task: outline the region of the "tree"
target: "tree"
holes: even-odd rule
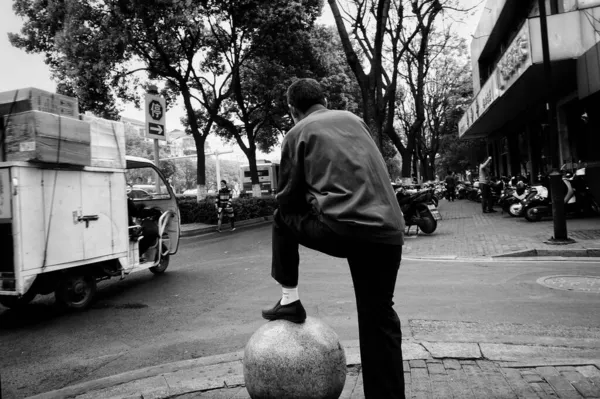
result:
[[[341,39],[348,63],[356,77],[361,90],[363,109],[363,117],[370,127],[380,149],[384,147],[384,136],[388,136],[402,156],[402,175],[406,177],[410,176],[410,166],[415,141],[424,119],[421,113],[408,131],[404,140],[395,127],[395,112],[398,99],[404,96],[399,87],[399,76],[402,59],[407,51],[423,54],[429,49],[429,33],[437,16],[445,9],[453,9],[457,0],[346,0],[347,7],[341,8],[337,0],[328,0]],[[409,49],[413,41],[418,43]],[[417,79],[423,79],[422,71]]]
[[[11,34],[10,39],[13,45],[29,52],[43,52],[55,78],[59,81],[58,90],[78,97],[82,110],[91,110],[106,117],[116,117],[115,97],[139,105],[142,83],[159,78],[164,82],[161,92],[167,99],[167,106],[174,104],[176,95],[181,95],[190,123],[189,128],[198,149],[198,168],[197,181],[200,186],[204,186],[204,143],[211,126],[200,126],[196,121],[190,77],[199,63],[196,56],[210,44],[210,36],[204,26],[211,9],[211,2],[171,1],[152,0],[86,1],[68,0],[50,3],[34,0],[13,0],[16,14],[26,19],[20,35]],[[216,96],[211,105],[216,107],[223,98]]]
[[[429,49],[424,52],[416,51],[411,44],[405,58],[405,69],[401,72],[403,88],[411,95],[403,98],[398,109],[398,116],[407,134],[407,149],[412,151],[413,174],[417,172],[419,162],[424,180],[433,180],[435,172],[435,162],[440,146],[440,135],[453,132],[457,121],[454,109],[461,109],[467,105],[471,93],[470,66],[464,41],[453,34],[449,26],[444,32],[437,32],[434,26],[429,32]],[[410,164],[404,164],[402,168],[410,168]]]

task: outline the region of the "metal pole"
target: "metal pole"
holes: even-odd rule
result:
[[[160,162],[159,155],[159,148],[158,139],[154,139],[154,158],[155,166],[160,169],[159,160]],[[158,176],[156,176],[155,181],[155,186],[156,194],[161,194],[160,191],[160,185]]]
[[[558,143],[558,129],[556,123],[556,104],[552,97],[553,93],[552,72],[550,57],[547,20],[545,0],[538,0],[540,16],[541,35],[544,67],[545,82],[547,90],[546,95],[546,103],[547,117],[552,164],[552,171],[550,174],[550,189],[552,201],[552,207],[554,234],[553,240],[558,241],[567,241],[567,228],[564,207],[564,189],[562,180],[562,176],[559,170]]]

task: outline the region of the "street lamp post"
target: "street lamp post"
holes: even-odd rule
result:
[[[545,0],[538,0],[539,8],[543,58],[545,81],[547,90],[546,95],[546,102],[547,120],[548,124],[552,164],[552,171],[550,174],[550,189],[552,201],[552,210],[553,218],[554,236],[550,239],[549,243],[565,243],[573,241],[568,239],[565,213],[564,208],[564,198],[562,176],[559,170],[558,141],[558,129],[556,123],[556,104],[552,97],[553,93],[552,70],[550,59],[548,31]]]

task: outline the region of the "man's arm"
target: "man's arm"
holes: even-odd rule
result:
[[[276,197],[278,203],[282,211],[290,213],[301,210],[306,205],[304,196],[305,192],[304,159],[304,150],[305,146],[303,142],[299,142],[288,134],[284,139],[281,152],[280,171]]]
[[[482,164],[481,165],[482,168],[484,168],[488,166],[492,159],[492,158],[490,155],[487,160]]]

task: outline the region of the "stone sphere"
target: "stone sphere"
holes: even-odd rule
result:
[[[262,326],[252,335],[245,348],[243,362],[243,371],[246,389],[252,399],[337,399],[341,395],[346,379],[346,362],[345,353],[334,330],[319,319],[308,317],[304,323],[298,324],[283,320],[271,321]]]

